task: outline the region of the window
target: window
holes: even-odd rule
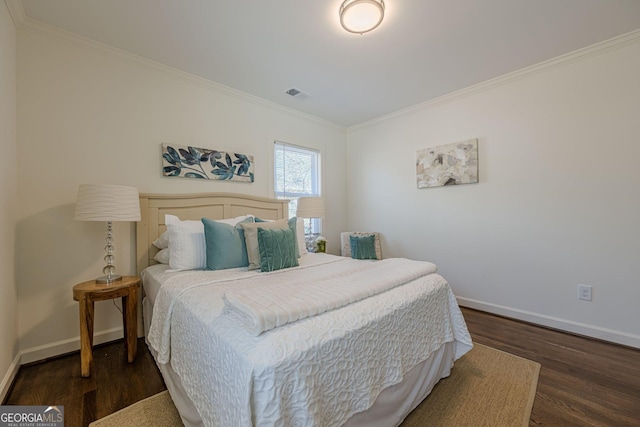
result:
[[[320,196],[320,155],[318,151],[274,141],[274,181],[275,197],[289,199],[289,218],[296,215],[298,197]],[[309,227],[312,233],[320,233],[320,219],[305,219],[305,228]]]

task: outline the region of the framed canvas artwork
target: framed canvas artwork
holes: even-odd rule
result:
[[[418,188],[423,188],[474,183],[478,182],[478,139],[471,139],[463,141],[437,146],[417,151],[416,170]]]
[[[164,176],[214,180],[224,180],[244,182],[254,182],[254,163],[253,156],[235,153],[229,153],[210,149],[170,144],[162,144],[162,172]]]

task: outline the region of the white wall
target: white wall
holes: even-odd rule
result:
[[[0,148],[3,152],[0,156],[0,319],[0,402],[2,401],[9,387],[18,362],[18,332],[17,295],[15,277],[15,247],[17,171],[16,94],[16,29],[5,3],[0,1]]]
[[[335,242],[346,225],[345,129],[224,89],[217,85],[126,54],[28,23],[18,34],[18,136],[18,256],[17,279],[19,287],[20,343],[24,362],[78,348],[78,306],[72,299],[72,285],[101,276],[105,224],[73,221],[73,210],[78,185],[82,183],[109,183],[131,185],[149,193],[234,192],[270,197],[273,141],[280,140],[321,150],[325,170],[323,188],[328,199],[329,215],[326,221],[328,239]],[[255,160],[256,183],[214,182],[161,177],[160,146],[164,142],[252,154]],[[120,274],[135,274],[134,225],[115,223],[116,265]],[[122,336],[120,314],[109,301],[96,304],[96,343]]]
[[[451,285],[461,304],[566,330],[640,347],[640,190],[640,44],[637,37],[633,43],[564,62],[516,80],[503,79],[442,102],[434,102],[348,130],[348,220],[349,228],[382,231],[384,255],[434,261]],[[417,190],[415,176],[416,150],[472,138],[479,138],[479,184]],[[593,286],[593,302],[577,301],[578,283]]]
[[[29,23],[18,32],[17,85],[17,167],[16,163],[15,86],[11,72],[15,57],[15,30],[1,9],[2,94],[0,124],[3,151],[14,154],[1,156],[3,206],[0,229],[10,240],[2,239],[0,374],[15,356],[16,302],[14,281],[18,286],[19,345],[24,363],[78,348],[78,310],[70,291],[74,284],[98,276],[102,267],[104,224],[72,221],[77,186],[82,183],[111,183],[137,186],[141,192],[170,193],[224,191],[270,196],[273,139],[319,149],[323,153],[324,189],[328,202],[327,234],[330,252],[338,252],[338,232],[350,229],[382,231],[385,255],[433,260],[451,283],[461,303],[640,347],[638,323],[640,233],[638,229],[640,168],[634,163],[640,152],[636,139],[640,129],[640,45],[633,44],[443,103],[434,104],[350,130],[346,137],[343,129],[225,89],[217,85],[114,50]],[[160,173],[160,144],[164,141],[254,154],[256,162],[256,183],[248,184],[163,178]],[[480,184],[421,190],[415,188],[415,150],[474,137],[480,140]],[[116,223],[116,264],[121,274],[135,274],[134,226]],[[107,301],[96,306],[96,343],[122,336],[120,313]],[[576,300],[576,283],[594,285],[594,301],[589,303]],[[12,230],[11,205],[18,205],[14,280]]]

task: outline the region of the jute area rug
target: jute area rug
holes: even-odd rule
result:
[[[476,343],[474,349],[457,361],[450,376],[440,381],[429,396],[406,418],[400,427],[431,427],[528,426],[537,386],[540,364]],[[140,427],[144,426],[165,427],[180,427],[182,423],[178,413],[173,404],[168,392],[164,391],[90,424],[90,427]]]

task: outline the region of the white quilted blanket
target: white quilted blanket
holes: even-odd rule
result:
[[[437,274],[428,274],[379,294],[330,311],[276,328],[257,336],[250,335],[232,316],[224,314],[223,295],[231,290],[237,291],[255,286],[255,280],[246,280],[259,275],[262,286],[296,278],[315,277],[341,273],[348,269],[348,259],[318,254],[302,257],[300,267],[268,273],[259,273],[238,269],[221,272],[188,272],[174,276],[162,286],[156,298],[148,342],[158,354],[159,363],[169,363],[180,377],[184,388],[207,426],[340,426],[354,414],[370,408],[382,390],[401,381],[406,373],[446,342],[455,342],[455,359],[459,358],[473,346],[461,313],[446,281]],[[363,260],[363,265],[373,265]]]
[[[435,273],[437,269],[434,264],[399,258],[393,258],[371,263],[364,263],[358,260],[348,259],[342,263],[348,268],[336,272],[332,270],[324,274],[302,278],[291,276],[272,284],[264,285],[260,277],[250,279],[250,286],[239,290],[233,289],[225,293],[224,300],[226,311],[237,318],[252,335],[257,335],[274,328],[344,306],[388,290],[425,275]]]

